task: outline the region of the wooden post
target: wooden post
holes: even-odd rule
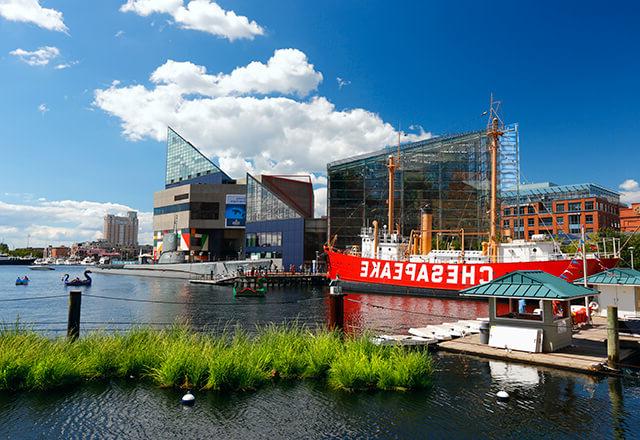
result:
[[[337,285],[332,285],[334,286],[330,286],[330,293],[329,298],[330,302],[329,321],[329,328],[338,330],[342,332],[344,331],[344,295],[341,286]]]
[[[81,303],[81,291],[70,291],[68,310],[68,317],[67,338],[71,341],[75,341],[79,337],[80,329]]]
[[[607,312],[607,352],[608,366],[613,369],[617,369],[619,360],[619,345],[618,322],[618,307],[609,305]]]

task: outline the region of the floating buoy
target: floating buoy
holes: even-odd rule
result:
[[[194,404],[195,402],[195,397],[191,392],[191,390],[188,390],[186,394],[182,397],[181,402],[184,405],[190,406]]]
[[[506,391],[502,390],[498,392],[497,392],[496,396],[500,401],[504,401],[508,400],[510,396],[509,395]]]

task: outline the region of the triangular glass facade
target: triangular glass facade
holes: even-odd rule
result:
[[[207,183],[221,183],[226,180],[231,179],[224,173],[195,147],[183,138],[168,126],[167,141],[167,159],[165,184],[167,187],[181,184],[192,183],[189,181],[199,181],[205,184],[204,177],[219,174],[217,179],[206,179]]]
[[[252,176],[247,173],[247,206],[246,219],[247,223],[269,220],[278,220],[304,218],[296,210],[288,205],[284,202]]]

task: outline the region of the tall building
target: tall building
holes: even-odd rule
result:
[[[401,145],[399,163],[395,172],[395,197],[394,216],[403,234],[408,236],[411,231],[419,229],[420,208],[428,204],[433,210],[434,229],[450,230],[485,231],[489,230],[489,177],[490,165],[486,131],[478,131],[469,133],[435,138]],[[376,220],[386,227],[388,190],[388,156],[397,154],[398,146],[389,146],[378,151],[329,163],[327,168],[328,184],[328,198],[329,236],[337,235],[337,245],[342,247],[359,244],[361,228]],[[501,147],[501,167],[499,171],[499,184],[510,186],[519,178],[517,123],[506,127]],[[480,237],[470,237],[469,240],[481,241]]]
[[[632,203],[630,207],[624,207],[620,208],[620,228],[621,232],[634,233],[640,230],[640,203]]]
[[[581,225],[585,225],[585,232],[594,232],[607,228],[620,229],[620,202],[618,193],[596,184],[591,183],[568,185],[559,185],[549,182],[543,183],[526,184],[502,192],[501,196],[503,231],[515,238],[529,238],[533,235],[542,234],[552,235],[561,234],[579,234],[581,230]]]
[[[282,259],[283,268],[287,269],[292,265],[299,269],[299,265],[309,264],[316,259],[326,240],[326,219],[314,219],[314,195],[310,175],[288,175],[280,176],[270,175],[254,176],[247,174],[247,209],[245,254],[249,258],[265,258]]]
[[[237,258],[243,247],[246,197],[246,188],[244,184],[238,184],[189,142],[169,127],[167,135],[167,154],[165,184],[165,189],[154,193],[154,213],[153,218],[154,240],[154,257],[162,262],[161,255],[165,250],[184,255],[181,261],[202,261]]]
[[[103,235],[105,240],[110,244],[124,246],[137,246],[138,242],[138,233],[139,225],[137,215],[137,213],[133,211],[129,211],[126,216],[122,217],[109,214],[105,215],[104,220]]]

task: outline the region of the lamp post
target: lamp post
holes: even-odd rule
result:
[[[635,247],[631,246],[629,248],[631,256],[631,268],[633,271],[634,267],[634,256],[633,254],[634,248]]]

